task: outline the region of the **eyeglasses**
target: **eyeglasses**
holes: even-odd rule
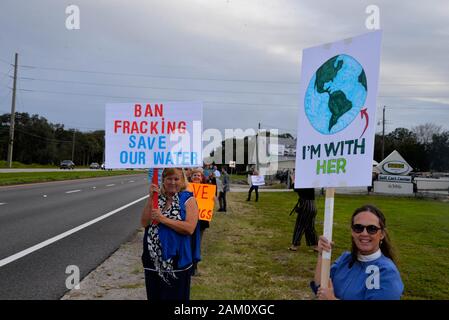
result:
[[[365,226],[361,224],[355,224],[350,228],[356,233],[362,233],[366,227],[366,229],[368,234],[374,235],[375,234],[381,229],[383,228],[372,225]]]

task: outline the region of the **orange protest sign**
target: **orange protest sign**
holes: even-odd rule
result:
[[[192,191],[197,202],[199,209],[199,219],[202,220],[211,221],[212,219],[215,202],[216,185],[204,184],[190,183],[190,191]]]

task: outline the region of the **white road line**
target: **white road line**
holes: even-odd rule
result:
[[[67,194],[79,192],[82,190],[79,189],[77,190],[73,190],[65,192]]]
[[[108,184],[110,185],[106,185],[106,187],[116,186],[114,185],[116,184]]]
[[[134,183],[136,181],[132,180],[130,181],[128,182],[130,183]]]
[[[149,196],[144,196],[119,208],[109,212],[97,218],[65,232],[49,239],[17,253],[4,259],[0,260],[0,267],[4,266],[38,250],[47,246],[64,238],[85,228],[100,221],[137,203],[147,198]]]
[[[0,205],[4,205],[8,203],[0,203]]]

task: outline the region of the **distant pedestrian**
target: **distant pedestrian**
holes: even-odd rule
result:
[[[250,188],[248,192],[247,202],[251,200],[251,196],[253,189],[255,192],[256,197],[255,201],[257,202],[259,198],[259,194],[258,192],[259,186],[254,185],[252,181],[251,176],[258,176],[259,174],[257,170],[253,169],[250,173],[249,179],[250,181]]]
[[[229,176],[225,168],[226,167],[222,167],[222,172],[221,177],[222,187],[218,197],[219,201],[219,205],[220,207],[218,211],[221,212],[226,212],[227,210],[226,194],[229,190]]]

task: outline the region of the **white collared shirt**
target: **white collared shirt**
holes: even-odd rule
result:
[[[368,262],[373,261],[381,257],[382,253],[380,249],[380,247],[377,251],[369,255],[363,255],[359,253],[357,257],[358,261],[363,262]]]

